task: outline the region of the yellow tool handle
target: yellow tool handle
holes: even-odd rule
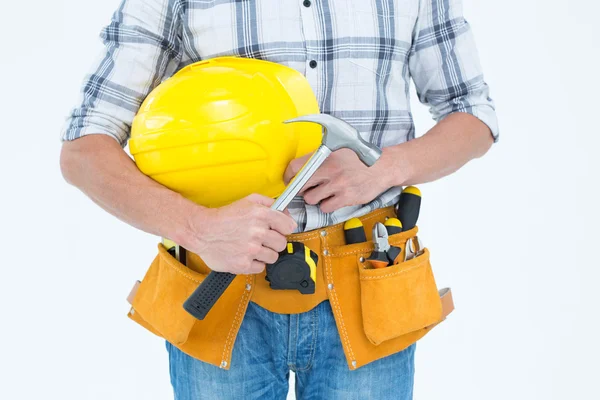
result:
[[[367,241],[365,232],[364,227],[360,219],[357,218],[353,218],[345,222],[344,227],[344,232],[346,244],[362,243]]]

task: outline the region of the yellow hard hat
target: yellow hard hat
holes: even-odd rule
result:
[[[290,161],[317,149],[322,139],[321,128],[315,124],[282,124],[284,120],[307,114],[319,113],[316,98],[304,76],[295,70],[272,62],[234,57],[221,57],[189,65],[155,88],[144,101],[132,124],[130,151],[141,171],[163,185],[204,206],[216,207],[231,203],[253,192],[276,198],[284,189],[283,172]]]

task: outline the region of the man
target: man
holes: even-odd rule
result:
[[[213,270],[244,274],[258,273],[278,258],[289,234],[322,228],[396,203],[401,186],[432,181],[452,173],[472,159],[484,155],[498,135],[494,107],[482,75],[469,25],[463,17],[460,0],[205,0],[124,0],[101,35],[106,47],[91,75],[85,80],[81,104],[73,110],[64,131],[61,167],[66,180],[86,193],[96,203],[120,219],[144,231],[170,239],[202,257]],[[132,119],[146,95],[162,81],[192,62],[224,55],[257,58],[284,64],[303,73],[315,92],[321,111],[346,120],[383,151],[382,158],[369,169],[350,151],[342,150],[335,152],[309,181],[301,195],[290,204],[288,215],[268,209],[273,200],[255,194],[222,208],[206,209],[165,188],[141,173],[124,151]],[[348,369],[329,303],[325,301],[307,313],[292,315],[275,314],[250,303],[232,355],[243,361],[225,371],[194,359],[168,343],[171,377],[176,399],[286,398],[289,370],[296,371],[296,389],[298,398],[347,399],[351,398],[412,399],[414,346],[353,371]],[[412,76],[421,102],[428,104],[438,124],[417,140],[409,108],[409,80]],[[307,159],[292,160],[284,176],[288,182]],[[313,329],[318,349],[302,337],[306,331]],[[228,236],[219,235],[227,226]]]

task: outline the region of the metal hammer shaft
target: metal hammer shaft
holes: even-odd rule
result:
[[[237,275],[225,272],[218,272],[212,271],[207,277],[184,303],[184,309],[193,316],[199,320],[203,320],[219,298],[229,286]],[[319,167],[332,152],[326,147],[322,145],[317,150],[288,185],[284,191],[273,204],[270,208],[279,211],[284,211],[289,204]]]
[[[271,208],[278,211],[283,211],[332,152],[342,148],[348,148],[354,151],[362,162],[367,166],[371,166],[381,157],[381,150],[376,146],[363,140],[357,130],[344,121],[326,114],[316,114],[299,117],[283,123],[308,122],[317,123],[323,126],[324,132],[322,144],[310,158],[288,185],[284,191],[273,204]],[[207,314],[237,275],[229,273],[212,271],[207,277],[184,303],[184,309],[199,320],[203,320]]]
[[[308,115],[285,121],[284,123],[308,122],[315,123],[322,125],[325,131],[322,145],[315,152],[288,185],[284,191],[277,199],[271,208],[278,211],[283,211],[303,187],[330,154],[334,151],[343,148],[348,148],[354,151],[365,165],[371,166],[378,160],[381,155],[381,150],[376,146],[363,140],[356,129],[344,121],[327,114],[316,114],[312,115]]]
[[[290,182],[282,194],[275,201],[271,208],[278,211],[284,211],[291,201],[299,192],[331,153],[329,149],[322,144],[309,159],[296,175]]]

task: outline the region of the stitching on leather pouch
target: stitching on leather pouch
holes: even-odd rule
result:
[[[231,348],[232,336],[236,326],[238,326],[241,319],[241,310],[242,306],[246,301],[249,296],[250,292],[244,291],[234,318],[234,320],[228,334],[223,351],[222,356],[222,360],[226,360],[226,355]],[[164,257],[161,257],[162,261],[163,261],[171,268],[184,277],[196,283],[200,284],[202,282],[188,275],[183,271],[177,265],[173,265],[169,260],[165,260]],[[246,283],[251,283],[251,278],[249,275],[246,279]],[[229,361],[228,357],[226,361]]]
[[[232,344],[232,335],[234,330],[241,318],[240,316],[241,312],[242,305],[245,303],[248,296],[249,291],[245,290],[238,306],[234,320],[230,329],[226,340],[224,349],[222,355],[222,360],[225,360],[229,362],[229,354],[226,360],[226,353],[228,353],[231,348],[230,344]],[[247,276],[246,279],[246,283],[250,283],[251,277]]]
[[[330,255],[332,257],[341,257],[349,255],[359,254],[369,250],[371,248],[368,246],[363,246],[351,251],[340,253],[331,252]],[[387,208],[384,208],[365,218],[363,218],[363,221],[371,220],[376,218],[379,217],[387,212]]]
[[[293,241],[301,241],[313,239],[317,237],[318,237],[319,233],[314,231],[311,232],[295,234],[294,236],[295,236]]]
[[[333,303],[335,308],[334,312],[339,315],[341,328],[343,333],[343,338],[350,353],[351,359],[355,361],[355,358],[350,342],[346,329],[342,313],[337,299],[337,295],[335,291],[335,286],[334,289],[330,291],[331,295],[335,298]],[[331,264],[328,257],[325,257],[326,269],[330,281],[333,281],[332,276],[332,269]]]
[[[350,252],[338,253],[334,254],[330,254],[330,256],[335,257],[340,257],[362,253],[370,249],[368,248],[370,247],[363,247],[365,248],[360,248],[356,250]]]
[[[386,208],[382,209],[380,209],[380,211],[375,213],[370,216],[363,218],[364,221],[369,220],[379,216],[384,213],[387,212]]]
[[[361,277],[360,280],[376,280],[385,278],[404,274],[420,267],[425,263],[421,262],[409,268],[398,271],[393,273],[376,276],[371,276]]]
[[[168,266],[173,269],[180,274],[186,278],[196,283],[200,284],[202,282],[190,276],[183,271],[177,266],[172,264],[167,260],[166,260],[162,257],[161,256],[161,260],[165,262],[167,265]]]
[[[362,247],[358,247],[357,249],[350,251],[340,253],[330,252],[329,256],[334,257],[342,257],[350,255],[356,255],[368,251],[372,248],[368,246],[364,246]],[[391,243],[389,244],[395,245],[404,246],[405,241],[403,240],[396,243]],[[407,240],[409,239],[408,237]]]
[[[225,360],[226,356],[226,354],[230,348],[230,344],[233,330],[234,330],[240,317],[240,310],[242,305],[245,301],[246,294],[247,292],[245,291],[240,300],[232,325],[230,329],[226,340],[224,349],[222,355],[222,360]],[[248,278],[246,278],[247,282]]]

